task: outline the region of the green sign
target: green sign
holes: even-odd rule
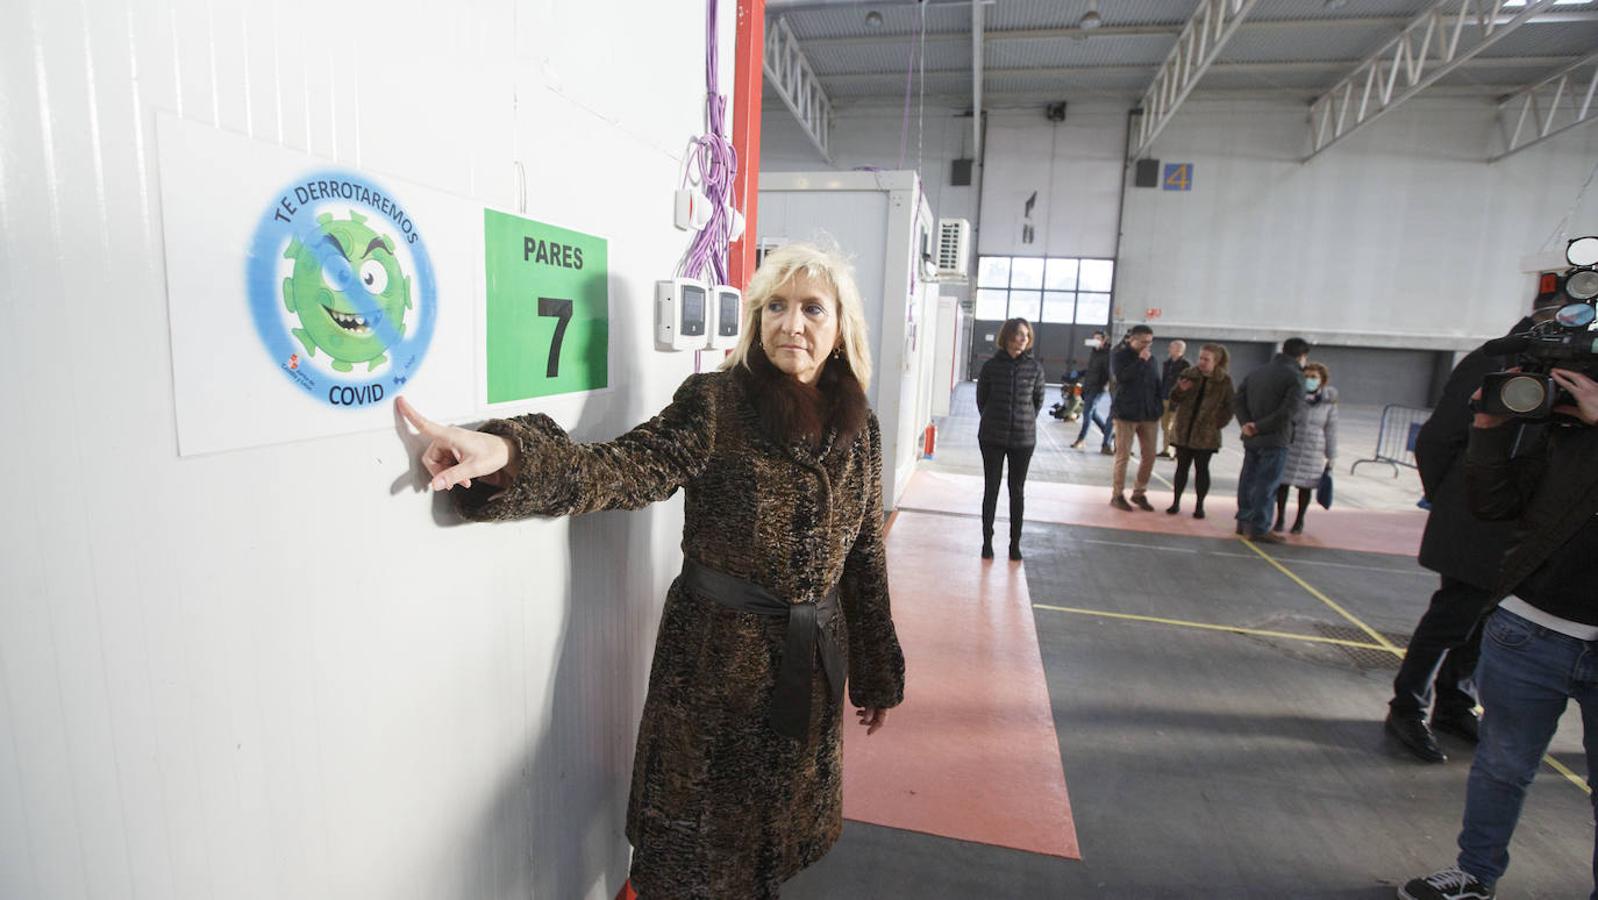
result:
[[[484,221],[485,248],[488,403],[498,403],[604,388],[608,383],[608,256],[604,239],[485,208]]]

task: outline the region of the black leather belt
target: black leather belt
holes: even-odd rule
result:
[[[836,586],[821,600],[795,604],[779,599],[761,586],[685,559],[682,576],[686,587],[728,608],[764,616],[787,618],[785,642],[772,699],[770,723],[775,731],[787,737],[804,740],[808,733],[811,710],[812,668],[818,646],[834,705],[841,704],[847,667],[846,656],[825,629],[825,623],[837,610],[838,590]]]

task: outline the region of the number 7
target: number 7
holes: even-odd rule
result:
[[[558,378],[560,353],[567,327],[573,315],[573,300],[565,299],[539,297],[538,302],[538,316],[543,317],[554,317],[558,319],[549,353],[546,371],[546,378]]]

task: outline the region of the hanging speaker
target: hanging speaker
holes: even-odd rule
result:
[[[1134,185],[1140,188],[1155,188],[1159,186],[1160,161],[1156,159],[1146,159],[1139,159],[1136,163]]]

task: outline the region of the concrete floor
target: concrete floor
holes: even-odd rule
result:
[[[1297,582],[1237,541],[1065,524],[1027,523],[1024,568],[1083,859],[1076,861],[852,822],[832,854],[788,883],[785,898],[1186,898],[1387,898],[1406,879],[1452,863],[1471,748],[1447,738],[1448,765],[1417,764],[1383,736],[1381,724],[1397,659],[1385,651],[1160,623],[1134,616],[1217,624],[1313,637],[1371,640],[1325,599],[1402,647],[1436,580],[1405,557],[1300,546],[1270,546],[1270,554],[1298,578]],[[1499,896],[1509,898],[1576,898],[1590,892],[1593,819],[1588,797],[1579,787],[1545,766],[1531,790]],[[1348,477],[1347,464],[1374,446],[1377,410],[1345,409],[1338,503],[1366,509],[1411,509],[1420,491],[1413,472],[1368,466]],[[1110,458],[1066,449],[1076,427],[1046,420],[1031,478],[1107,485]],[[941,431],[935,470],[977,474],[974,409],[967,384]],[[1571,770],[1586,772],[1575,710],[1563,722],[1552,753]],[[1232,492],[1240,454],[1216,458],[1214,492]],[[968,516],[949,515],[952,528],[977,530]]]

